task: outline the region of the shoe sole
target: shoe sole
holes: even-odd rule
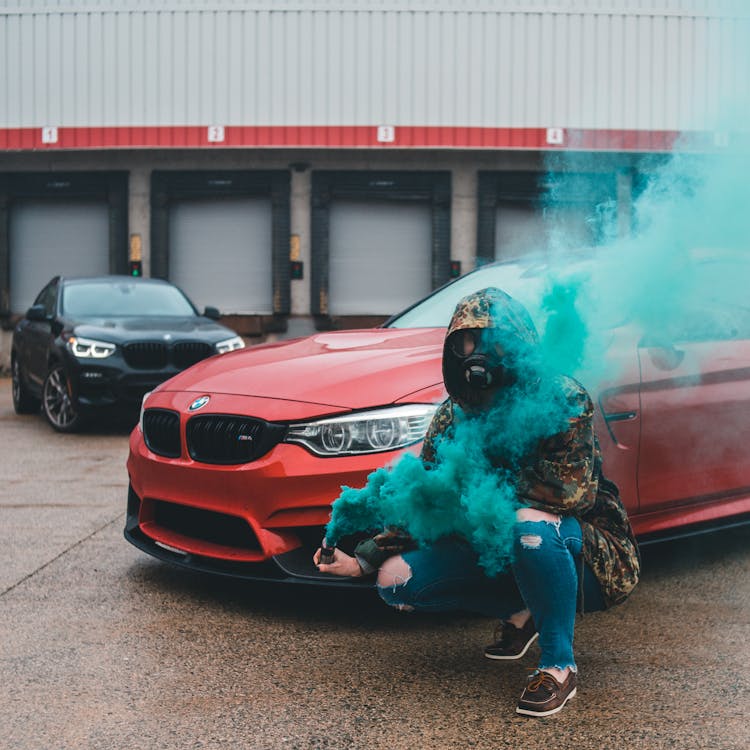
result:
[[[516,660],[522,658],[526,653],[535,640],[538,638],[538,633],[535,633],[528,641],[524,647],[522,651],[517,654],[513,655],[504,656],[498,655],[492,655],[485,652],[484,655],[486,658],[494,660]]]
[[[536,711],[519,707],[516,708],[516,713],[529,716],[538,717],[546,717],[557,713],[562,710],[570,699],[576,696],[577,692],[577,688],[574,688],[566,697],[561,705],[549,711]]]

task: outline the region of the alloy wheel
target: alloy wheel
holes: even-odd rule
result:
[[[43,409],[46,417],[52,427],[61,432],[70,432],[75,430],[80,422],[80,416],[74,404],[66,374],[62,366],[56,365],[48,374],[43,387]]]

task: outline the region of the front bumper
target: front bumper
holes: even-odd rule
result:
[[[179,372],[176,368],[154,371],[137,371],[127,367],[124,362],[119,366],[105,366],[97,364],[74,364],[74,373],[78,404],[82,410],[89,410],[114,407],[137,411],[140,407],[144,395]]]
[[[129,485],[125,530],[125,539],[142,551],[160,560],[176,566],[199,572],[234,578],[264,582],[321,585],[328,587],[359,588],[370,588],[374,585],[370,579],[356,578],[344,578],[322,573],[313,564],[312,557],[323,534],[323,527],[306,527],[298,540],[298,545],[288,550],[257,561],[247,561],[222,558],[185,551],[162,542],[144,532],[139,522],[143,502]]]
[[[299,445],[280,442],[255,458],[242,463],[210,463],[192,458],[187,439],[188,424],[194,416],[189,409],[201,392],[158,390],[149,399],[148,409],[169,410],[178,415],[179,450],[154,453],[146,443],[139,425],[131,433],[127,466],[130,482],[125,536],[133,545],[157,558],[190,569],[245,579],[314,583],[335,586],[371,586],[371,582],[320,573],[311,561],[330,518],[331,504],[345,486],[363,488],[370,473],[407,452],[419,452],[419,443],[394,452],[320,458]],[[332,413],[329,407],[255,397],[213,393],[210,398],[211,415],[249,415],[279,425]],[[339,548],[351,553],[360,537],[339,540]]]

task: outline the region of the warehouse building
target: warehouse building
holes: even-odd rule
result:
[[[581,245],[596,244],[607,232],[630,233],[632,202],[654,163],[676,149],[721,154],[739,137],[725,118],[725,105],[750,100],[750,6],[741,0],[360,0],[245,2],[238,0],[3,0],[0,4],[0,362],[7,367],[12,327],[46,281],[57,274],[127,273],[139,264],[144,275],[164,277],[180,285],[201,308],[213,304],[250,342],[324,329],[375,324],[479,262],[513,257],[545,246],[553,223]],[[544,210],[553,194],[555,210]]]

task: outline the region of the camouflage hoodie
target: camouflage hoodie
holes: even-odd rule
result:
[[[607,606],[623,601],[638,582],[640,566],[638,549],[616,486],[603,476],[601,453],[593,426],[593,403],[583,387],[570,377],[544,373],[536,329],[526,309],[499,289],[489,288],[470,295],[459,302],[448,327],[443,352],[443,376],[450,398],[439,407],[425,437],[421,457],[428,464],[438,460],[436,446],[438,439],[449,438],[455,420],[487,407],[474,399],[455,351],[455,333],[467,330],[487,329],[486,334],[501,344],[503,362],[523,388],[534,389],[544,377],[553,380],[546,383],[568,409],[567,428],[536,441],[519,457],[510,456],[496,446],[487,446],[488,457],[494,466],[512,470],[516,478],[518,500],[522,505],[564,516],[573,515],[581,522],[583,538],[583,557],[598,578]],[[388,530],[357,547],[357,556],[366,569],[378,567],[382,560],[407,548],[409,544],[402,534]]]

